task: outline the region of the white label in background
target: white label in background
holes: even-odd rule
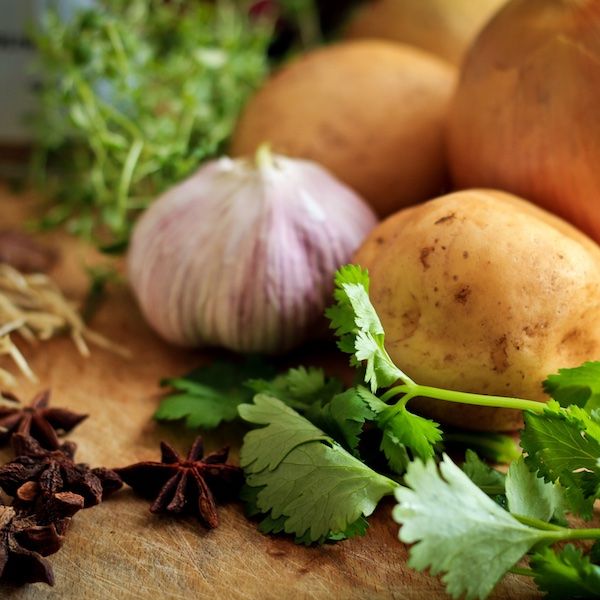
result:
[[[92,4],[92,0],[0,0],[0,144],[17,144],[29,141],[32,137],[27,120],[35,105],[35,96],[33,92],[35,81],[33,74],[34,49],[28,39],[27,32],[35,23],[39,22],[39,17],[48,6],[56,7],[63,18],[67,18],[74,8],[81,6],[88,6]]]
[[[33,0],[0,0],[0,143],[21,143],[27,141],[30,137],[27,127],[24,122],[25,115],[31,112],[34,105],[32,90],[34,83],[31,71],[31,62],[34,52],[25,33],[35,18],[35,10],[37,3]]]

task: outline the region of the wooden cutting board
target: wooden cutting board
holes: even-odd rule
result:
[[[443,586],[429,575],[416,573],[407,567],[407,548],[397,540],[397,526],[390,517],[392,502],[384,503],[370,520],[371,527],[365,537],[316,548],[299,547],[287,539],[263,536],[244,516],[240,504],[220,508],[222,525],[209,533],[196,520],[152,516],[148,511],[148,503],[125,489],[101,505],[77,513],[62,550],[50,558],[57,580],[54,588],[39,584],[15,588],[0,584],[0,598],[15,600],[59,600],[198,599],[380,599],[444,599]],[[89,359],[80,357],[69,339],[56,339],[24,352],[40,382],[34,385],[21,378],[16,393],[26,399],[43,388],[52,388],[54,403],[91,416],[69,436],[79,445],[77,458],[94,466],[114,467],[145,459],[158,460],[160,440],[168,440],[184,452],[195,436],[181,428],[158,425],[151,417],[157,405],[159,378],[183,373],[210,357],[173,348],[160,341],[144,323],[124,283],[113,287],[93,321],[92,328],[129,348],[134,358],[128,361],[96,348]],[[85,246],[61,233],[40,238],[60,249],[63,258],[52,274],[66,293],[81,300],[88,286],[83,266],[107,261]],[[33,198],[12,195],[0,186],[0,228],[19,226],[32,214]],[[497,588],[493,597],[498,600],[540,598],[529,578],[510,575]],[[233,448],[232,460],[237,460],[238,431],[230,427],[205,436],[209,451],[230,443]],[[4,451],[0,458],[8,460],[11,453]]]

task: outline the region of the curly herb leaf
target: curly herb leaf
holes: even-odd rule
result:
[[[101,245],[126,243],[134,218],[157,195],[195,170],[201,162],[221,153],[246,100],[268,74],[267,48],[271,40],[272,23],[248,18],[246,5],[222,0],[215,2],[149,2],[145,0],[100,0],[90,7],[81,8],[66,22],[54,10],[47,13],[41,26],[32,36],[37,49],[40,85],[36,131],[38,153],[34,164],[39,186],[54,195],[54,204],[42,224],[46,226],[66,225],[70,232],[94,239]]]

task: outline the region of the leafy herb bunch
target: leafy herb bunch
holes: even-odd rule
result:
[[[69,21],[62,20],[56,12],[49,12],[33,37],[39,53],[40,107],[36,120],[38,151],[34,166],[36,180],[57,199],[44,222],[47,227],[65,223],[71,231],[105,244],[126,242],[135,215],[159,193],[191,172],[202,160],[220,153],[245,100],[264,78],[268,70],[267,50],[271,37],[271,25],[262,20],[249,20],[247,3],[224,0],[191,2],[180,0],[100,0],[92,7],[80,11]]]
[[[327,313],[339,338],[339,348],[351,355],[351,363],[364,370],[365,384],[343,390],[339,381],[326,378],[320,370],[299,368],[273,378],[251,379],[239,386],[246,373],[240,373],[236,383],[233,366],[228,378],[223,366],[215,366],[186,378],[168,382],[178,391],[164,399],[156,418],[167,420],[186,418],[190,426],[209,427],[238,416],[255,427],[246,434],[240,454],[247,484],[244,496],[250,513],[261,517],[261,531],[292,534],[299,543],[319,543],[364,534],[368,525],[366,519],[385,495],[394,495],[398,501],[393,517],[401,524],[400,539],[411,545],[410,566],[441,575],[450,595],[470,599],[487,597],[501,578],[509,571],[531,577],[552,598],[600,598],[600,528],[571,528],[572,517],[591,519],[594,501],[600,497],[600,363],[590,363],[549,376],[544,385],[552,399],[546,404],[521,399],[460,392],[419,385],[394,364],[385,348],[385,332],[368,294],[368,272],[350,264],[339,271],[336,278],[336,303]],[[469,450],[462,470],[441,452],[443,433],[438,424],[409,411],[409,402],[414,397],[430,397],[445,401],[523,410],[525,425],[520,442],[524,454],[512,462],[506,475],[489,467]],[[385,473],[376,472],[361,456],[361,440],[367,425],[380,431],[380,450],[388,466]],[[596,542],[587,554],[569,542],[578,540]]]

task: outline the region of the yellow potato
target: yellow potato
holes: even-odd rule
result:
[[[373,0],[361,5],[352,16],[344,30],[344,37],[351,39],[362,38],[381,38],[414,45],[436,54],[453,63],[460,64],[466,50],[479,32],[493,15],[508,0]]]
[[[233,156],[251,155],[263,142],[269,142],[275,151],[289,156],[314,160],[327,168],[342,181],[355,189],[383,217],[403,207],[438,195],[444,188],[447,176],[443,129],[446,114],[456,77],[456,68],[421,50],[389,42],[362,40],[333,45],[310,52],[284,67],[270,79],[248,103],[234,133],[230,151]]]
[[[386,330],[386,346],[395,363],[418,383],[463,391],[546,400],[540,383],[560,367],[574,367],[587,360],[600,360],[600,247],[572,226],[527,202],[509,194],[484,189],[457,192],[395,214],[375,228],[355,256],[354,262],[368,268],[371,278],[370,296]],[[471,429],[510,430],[521,426],[520,412],[420,399],[410,403],[429,416],[446,423]]]

